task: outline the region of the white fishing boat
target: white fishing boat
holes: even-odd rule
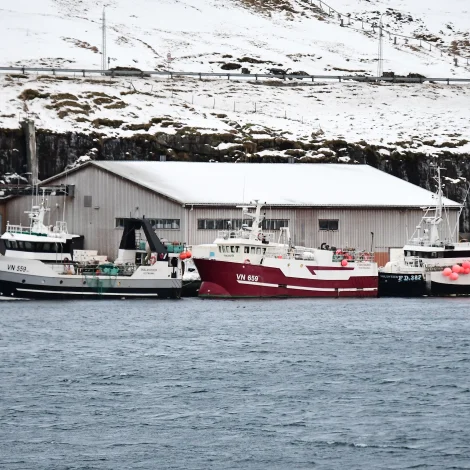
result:
[[[29,214],[30,226],[13,225],[7,223],[6,231],[1,237],[5,247],[5,255],[0,258],[0,297],[13,298],[47,299],[106,298],[180,298],[182,283],[180,262],[177,256],[171,255],[155,233],[147,219],[129,218],[124,220],[124,228],[117,258],[114,262],[109,262],[106,256],[99,256],[96,250],[83,250],[83,236],[68,234],[66,221],[59,221],[53,226],[46,226],[43,221],[48,210],[44,195],[40,204],[33,207]],[[147,240],[148,250],[140,250],[137,234],[143,232]]]
[[[379,269],[379,296],[417,296],[428,295],[435,296],[458,295],[470,295],[470,243],[466,241],[458,241],[458,235],[459,219],[454,227],[449,226],[443,199],[443,184],[441,176],[441,168],[437,167],[435,179],[437,186],[435,197],[436,205],[424,208],[423,216],[414,233],[403,249],[398,258],[387,263],[384,267]]]

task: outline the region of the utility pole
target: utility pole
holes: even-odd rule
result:
[[[102,26],[102,70],[107,70],[107,60],[106,41],[106,21],[105,8],[107,7],[103,7]]]
[[[377,75],[377,79],[378,78],[382,77],[383,73],[383,26],[382,19],[383,13],[380,17],[379,22],[378,53]]]

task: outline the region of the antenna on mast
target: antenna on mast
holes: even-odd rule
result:
[[[103,71],[107,69],[107,60],[106,41],[106,17],[105,8],[107,7],[103,7],[102,26],[102,69]]]

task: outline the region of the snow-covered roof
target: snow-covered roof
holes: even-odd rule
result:
[[[433,193],[367,165],[327,164],[286,164],[170,162],[114,161],[95,161],[91,164],[118,175],[183,204],[206,205],[228,205],[248,203],[256,199],[271,205],[288,206],[339,206],[374,207],[420,207],[435,204]],[[445,198],[445,206],[459,207],[458,203]]]

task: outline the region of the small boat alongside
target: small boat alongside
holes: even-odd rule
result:
[[[55,226],[44,226],[44,216],[47,211],[44,197],[40,205],[33,208],[29,215],[31,222],[29,227],[7,224],[7,230],[1,237],[6,249],[5,255],[0,257],[0,297],[38,299],[86,299],[109,298],[177,298],[181,296],[182,283],[180,262],[177,255],[172,256],[154,232],[148,220],[135,218],[124,219],[124,228],[117,259],[112,263],[108,261],[106,256],[99,256],[97,252],[92,250],[74,249],[83,246],[83,237],[68,234],[66,222],[57,222]],[[144,232],[150,250],[148,254],[143,250],[139,250],[136,235]]]
[[[458,224],[452,228],[442,223],[447,219],[443,202],[443,196],[441,174],[441,168],[437,168],[435,179],[437,183],[436,200],[436,205],[424,208],[424,214],[412,237],[404,247],[399,257],[379,269],[379,297],[415,297],[427,295],[431,296],[470,295],[470,243],[463,241],[457,242]]]
[[[371,253],[350,248],[340,249],[323,244],[321,248],[309,248],[292,245],[289,228],[281,228],[276,242],[274,233],[266,233],[262,231],[261,205],[257,201],[255,206],[243,206],[243,219],[249,217],[253,219],[251,227],[244,225],[240,231],[222,231],[212,245],[203,245],[208,249],[199,254],[196,246],[193,251],[193,260],[202,281],[198,296],[209,298],[232,298],[339,297],[376,297],[378,289],[378,269]]]

